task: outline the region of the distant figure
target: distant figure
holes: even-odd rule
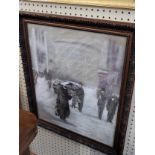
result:
[[[56,108],[55,114],[61,118],[59,119],[65,120],[67,116],[68,118],[70,114],[69,104],[69,100],[71,99],[71,97],[68,93],[68,92],[67,88],[60,83],[53,83],[53,87],[54,91],[57,95],[56,103],[55,110]]]
[[[46,68],[44,72],[45,78],[47,80],[49,89],[51,88],[52,84],[52,71],[50,70],[47,72]]]
[[[107,120],[108,122],[112,122],[114,116],[118,103],[119,99],[118,101],[118,97],[114,96],[112,96],[108,101],[107,106],[106,107],[108,112],[107,116]]]
[[[83,86],[77,83],[72,82],[68,82],[66,85],[66,87],[67,87],[69,92],[72,97],[72,107],[75,108],[76,108],[76,105],[78,105],[78,108],[79,112],[82,112],[83,105],[84,99],[84,89],[81,87]]]
[[[103,111],[105,107],[106,99],[106,93],[104,88],[103,88],[97,91],[97,93],[98,103],[97,101],[98,111],[98,117],[101,121],[102,117]]]

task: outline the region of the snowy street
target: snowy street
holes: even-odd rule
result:
[[[110,123],[106,122],[106,116],[107,112],[105,107],[101,121],[98,118],[98,111],[96,93],[96,87],[95,89],[84,87],[85,96],[84,99],[84,103],[82,111],[82,113],[79,112],[77,108],[71,108],[71,103],[72,101],[70,99],[70,111],[71,111],[70,115],[66,120],[66,122],[63,121],[58,117],[55,114],[56,94],[54,94],[53,88],[52,86],[49,90],[48,84],[45,78],[43,77],[38,77],[35,90],[36,90],[36,96],[38,108],[39,118],[60,126],[61,127],[66,128],[76,133],[78,133],[85,136],[97,141],[101,142],[110,146],[113,146],[113,142],[115,129],[116,115],[116,111],[114,118],[113,123]]]

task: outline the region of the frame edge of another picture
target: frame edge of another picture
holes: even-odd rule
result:
[[[123,72],[124,74],[121,81],[125,80],[122,85],[120,93],[123,95],[120,99],[121,105],[120,103],[117,117],[117,121],[114,140],[114,146],[110,147],[104,144],[88,138],[76,133],[58,126],[47,122],[43,120],[39,119],[38,124],[43,127],[71,139],[86,145],[107,154],[112,155],[122,155],[124,146],[127,127],[131,103],[132,96],[133,92],[135,75],[135,43],[134,39],[135,31],[135,27],[133,23],[126,23],[120,22],[110,21],[95,19],[89,19],[77,17],[72,17],[56,15],[51,15],[34,13],[20,12],[19,40],[20,44],[21,52],[21,56],[23,64],[25,81],[26,81],[26,85],[28,100],[31,113],[32,111],[38,117],[34,86],[32,72],[32,68],[28,44],[27,32],[25,22],[30,21],[35,22],[39,24],[39,22],[42,23],[42,21],[48,23],[55,23],[61,25],[66,24],[71,26],[84,27],[89,29],[93,28],[110,32],[117,32],[117,36],[120,33],[127,34],[128,37],[127,42],[127,54],[126,59],[127,63],[124,67]]]

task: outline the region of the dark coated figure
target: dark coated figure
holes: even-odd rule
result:
[[[72,108],[76,108],[76,104],[77,105],[79,106],[77,107],[80,113],[81,112],[82,112],[83,105],[84,99],[84,90],[80,84],[72,82],[70,82],[66,84],[66,86],[68,89],[69,93],[72,97],[72,106],[71,104]]]
[[[47,72],[46,68],[44,72],[45,78],[47,80],[49,89],[51,88],[52,84],[52,71],[50,70]]]
[[[102,117],[103,111],[105,107],[106,99],[106,93],[104,88],[103,88],[97,91],[97,93],[98,103],[97,101],[98,111],[98,117],[101,121]]]
[[[114,116],[118,103],[119,99],[118,101],[118,97],[114,96],[113,96],[110,98],[109,99],[106,107],[108,112],[107,116],[107,120],[108,122],[112,122]]]
[[[71,98],[71,97],[68,93],[67,87],[66,89],[65,86],[60,83],[54,83],[53,86],[54,91],[57,95],[55,110],[56,110],[55,113],[56,115],[60,117],[60,119],[65,120],[68,116],[69,118],[70,112],[69,105],[69,101]]]

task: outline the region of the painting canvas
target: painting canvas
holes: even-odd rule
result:
[[[33,76],[35,87],[36,102],[37,102],[38,117],[41,119],[87,137],[105,144],[111,147],[113,147],[119,101],[123,67],[126,47],[127,38],[122,36],[112,35],[107,34],[90,32],[64,28],[33,24],[28,24],[28,31],[30,51],[32,64]]]
[[[109,155],[122,155],[124,147],[132,96],[134,83],[134,67],[135,63],[134,56],[134,24],[106,21],[94,19],[90,19],[59,16],[52,15],[48,16],[42,16],[39,14],[34,14],[20,13],[19,28],[19,36],[20,46],[25,78],[27,94],[30,111],[35,114],[38,120],[38,125],[46,129],[85,145]]]

